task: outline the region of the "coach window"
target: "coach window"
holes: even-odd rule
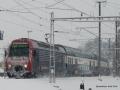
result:
[[[68,58],[67,56],[67,64],[68,62],[69,56]]]
[[[93,67],[95,67],[95,61],[93,61]]]
[[[72,59],[73,58],[70,58],[70,65],[72,62],[71,63]]]
[[[82,71],[82,65],[80,63],[80,68]]]
[[[69,59],[69,65],[70,63],[70,57]]]
[[[88,66],[86,64],[86,70],[88,70]]]
[[[70,57],[69,64],[71,64],[71,59]]]
[[[68,64],[70,64],[70,58],[68,58]]]
[[[84,70],[83,65],[81,65],[82,70]]]
[[[89,70],[89,66],[87,66],[87,70]]]
[[[85,64],[85,70],[87,70],[87,66]]]
[[[68,59],[67,57],[66,62],[68,65]]]
[[[84,70],[86,70],[86,66],[84,64]]]
[[[82,71],[82,64],[80,67]]]
[[[74,64],[73,61],[72,59],[72,64]]]
[[[84,64],[84,70],[86,70],[86,66]]]
[[[67,63],[67,57],[63,57],[64,62]]]
[[[85,64],[85,70],[87,70],[87,66]]]
[[[68,64],[70,64],[70,58],[68,56]]]
[[[71,64],[73,64],[73,58],[71,58]]]
[[[67,60],[68,62],[69,65],[69,56]]]
[[[75,64],[75,60],[73,58],[73,64]]]
[[[70,58],[70,64],[72,64],[72,58]]]
[[[85,64],[83,67],[83,70],[85,70]]]
[[[75,64],[77,64],[77,59],[75,59]]]
[[[88,67],[86,64],[86,71]]]

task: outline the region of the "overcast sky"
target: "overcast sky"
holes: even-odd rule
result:
[[[76,17],[74,16],[80,17],[81,13],[80,14],[81,11],[89,15],[83,15],[86,16],[90,15],[94,16],[98,16],[98,5],[96,2],[96,0],[0,0],[0,9],[6,11],[1,11],[0,14],[0,29],[4,31],[4,40],[2,41],[0,41],[0,44],[1,48],[8,46],[13,39],[24,37],[28,37],[28,33],[27,32],[28,30],[32,31],[30,34],[30,38],[40,41],[45,41],[45,37],[44,35],[45,33],[49,33],[50,29],[50,12],[54,11],[55,17]],[[98,23],[83,23],[63,22],[55,22],[55,30],[62,31],[66,32],[64,33],[55,33],[55,43],[57,43],[70,46],[73,47],[77,47],[80,45],[82,46],[87,39],[92,39],[96,37],[96,36],[91,34],[84,30],[80,30],[76,28],[83,27],[97,27],[98,25]],[[102,15],[105,16],[118,16],[120,11],[120,1],[118,0],[107,0],[107,3],[102,4]],[[102,26],[102,33],[114,33],[115,31],[114,27],[114,23],[108,23],[110,22],[106,23],[103,23]],[[93,28],[95,29],[86,29],[93,33],[97,35],[98,31],[98,28]],[[105,38],[114,37],[114,35],[102,34],[102,37]],[[85,40],[77,41],[76,42],[70,41],[72,39],[85,39]],[[58,2],[58,1],[62,1],[63,2]],[[50,9],[50,8],[54,8],[55,9]],[[59,9],[61,9],[63,10],[57,10]],[[64,10],[62,9],[66,9],[67,10]]]

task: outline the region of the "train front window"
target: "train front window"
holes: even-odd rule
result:
[[[12,44],[10,48],[9,56],[28,56],[29,54],[29,48],[28,44]]]

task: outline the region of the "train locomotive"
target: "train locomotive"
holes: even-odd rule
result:
[[[11,77],[35,77],[39,75],[43,76],[44,75],[49,75],[49,69],[50,51],[50,45],[47,43],[26,38],[18,38],[20,39],[13,40],[6,52],[5,59],[5,70],[8,76]],[[65,46],[57,44],[55,44],[55,64],[56,76],[88,76],[95,75],[97,71],[97,61],[95,56],[91,56],[84,54],[83,55],[79,49],[78,49]],[[102,74],[104,74],[108,75],[109,73],[108,61],[106,60],[102,60],[101,63],[101,70]]]

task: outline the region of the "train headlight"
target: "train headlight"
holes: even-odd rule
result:
[[[27,68],[27,64],[25,64],[24,67]]]
[[[11,68],[12,65],[10,64],[8,64],[8,68]]]

